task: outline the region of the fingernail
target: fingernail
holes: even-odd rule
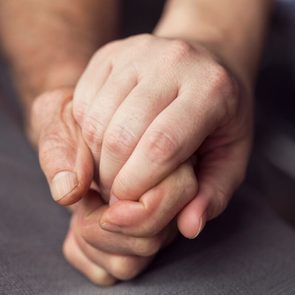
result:
[[[77,176],[75,173],[67,171],[63,171],[56,174],[53,179],[50,187],[53,199],[56,201],[59,201],[75,189],[78,185],[78,181]]]
[[[200,234],[203,229],[205,225],[205,220],[202,216],[199,221],[199,226],[197,231],[196,234],[191,237],[190,238],[190,239],[194,239]]]
[[[107,231],[115,232],[119,232],[121,231],[121,227],[118,225],[114,223],[108,218],[108,214],[107,213],[101,218],[100,223],[101,228]]]
[[[109,204],[110,206],[119,201],[119,200],[116,196],[112,195],[110,197]]]

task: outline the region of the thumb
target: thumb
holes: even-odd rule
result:
[[[72,106],[71,102],[72,96],[72,91],[65,89],[47,93],[38,98],[34,107],[32,124],[39,125],[38,147],[40,164],[49,184],[53,199],[62,205],[70,205],[81,199],[88,192],[93,176],[93,162],[91,154],[81,135],[80,129],[74,120],[72,114]]]
[[[179,231],[186,237],[191,239],[197,237],[204,227],[207,221],[216,217],[223,212],[235,190],[239,187],[244,178],[247,165],[249,150],[249,144],[247,143],[241,142],[229,148],[228,147],[222,148],[220,150],[207,154],[201,161],[196,172],[199,183],[199,190],[196,196],[181,212],[178,216],[177,220]]]

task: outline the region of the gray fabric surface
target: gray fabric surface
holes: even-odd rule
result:
[[[210,224],[197,240],[192,241],[180,239],[172,246],[162,253],[148,271],[135,280],[105,289],[94,286],[65,262],[61,253],[62,242],[67,229],[69,217],[67,212],[52,201],[44,178],[39,168],[37,158],[25,139],[12,103],[7,101],[8,94],[1,94],[0,107],[0,277],[0,295],[62,294],[89,295],[100,294],[104,295],[167,294],[204,294],[208,295],[223,294],[279,294],[290,295],[295,293],[295,232],[281,221],[276,216],[254,193],[246,189],[237,196],[230,207],[223,216]]]

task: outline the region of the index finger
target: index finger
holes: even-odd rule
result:
[[[143,195],[138,202],[130,201],[118,201],[105,211],[100,221],[101,226],[105,229],[114,232],[119,232],[129,236],[142,237],[154,236],[166,228],[167,226],[186,205],[196,196],[198,188],[197,181],[192,164],[190,162],[186,162],[179,167],[169,176],[159,184]]]

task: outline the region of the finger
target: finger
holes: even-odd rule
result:
[[[120,232],[126,235],[141,237],[146,237],[153,236],[161,232],[170,222],[184,207],[189,202],[196,196],[198,187],[194,170],[192,165],[188,161],[180,166],[177,170],[165,179],[159,184],[147,192],[140,198],[139,202],[129,201],[119,201],[112,205],[104,214],[100,221],[102,227],[107,230],[114,232]]]
[[[220,111],[208,104],[203,103],[203,99],[200,101],[196,100],[192,102],[191,95],[184,94],[175,100],[153,121],[140,140],[134,151],[126,163],[115,178],[111,191],[112,199],[132,200],[136,200],[149,189],[154,186],[172,172],[181,163],[188,159],[203,142],[206,137],[213,132],[219,122],[220,115],[215,113]],[[203,105],[200,108],[198,104]]]
[[[95,160],[96,166],[99,167],[99,163],[101,148],[105,131],[113,115],[120,104],[135,86],[137,82],[135,71],[125,71],[122,69],[113,69],[107,80],[101,89],[96,93],[87,109],[83,119],[80,123],[82,130],[83,137],[91,150]],[[125,72],[122,75],[121,71]]]
[[[207,221],[217,216],[223,212],[227,205],[233,193],[241,183],[244,177],[246,169],[248,156],[249,156],[250,145],[248,141],[243,141],[235,143],[231,146],[223,146],[201,158],[197,174],[199,182],[199,191],[195,198],[182,210],[178,217],[178,228],[183,235],[188,238],[193,238],[197,237],[204,227]]]
[[[153,79],[143,80],[135,87],[118,108],[114,114],[106,130],[104,135],[100,160],[100,186],[106,194],[109,194],[113,180],[134,149],[144,132],[153,120],[169,103],[175,99],[178,89],[175,87],[170,87],[170,81],[161,80],[161,82]]]
[[[171,230],[167,228],[167,229],[159,234],[150,238],[147,237],[137,238],[119,233],[115,233],[107,231],[101,228],[100,223],[100,219],[107,207],[101,205],[97,207],[97,195],[93,194],[82,199],[77,213],[77,218],[73,221],[74,223],[75,232],[84,239],[87,243],[100,250],[109,254],[132,255],[148,257],[153,255],[158,252],[168,238]]]
[[[41,109],[47,108],[49,116],[43,119],[43,122],[33,122],[42,126],[39,136],[38,144],[39,156],[41,167],[47,178],[53,198],[62,205],[69,205],[77,201],[86,194],[92,180],[93,168],[93,162],[91,154],[87,146],[82,139],[81,132],[74,120],[72,114],[71,98],[72,92],[67,90],[61,90],[42,95],[35,106],[34,112],[46,113]]]
[[[91,59],[86,68],[84,72],[80,78],[75,89],[73,103],[73,113],[75,118],[78,122],[82,122],[86,112],[91,102],[95,96],[99,91],[105,83],[109,76],[112,71],[112,65],[111,60],[109,57],[111,53],[115,48],[112,43],[100,48],[94,55]]]
[[[104,286],[108,286],[113,285],[116,281],[116,279],[108,273],[97,263],[95,263],[85,255],[78,245],[72,232],[70,231],[67,236],[63,248],[63,252],[65,257],[70,264],[75,268],[81,272],[96,285]]]
[[[127,256],[120,255],[107,253],[95,248],[89,244],[79,236],[76,237],[77,241],[81,249],[88,259],[90,259],[95,265],[99,265],[103,267],[110,275],[117,279],[122,280],[129,280],[133,278],[143,271],[152,260],[152,257]]]

